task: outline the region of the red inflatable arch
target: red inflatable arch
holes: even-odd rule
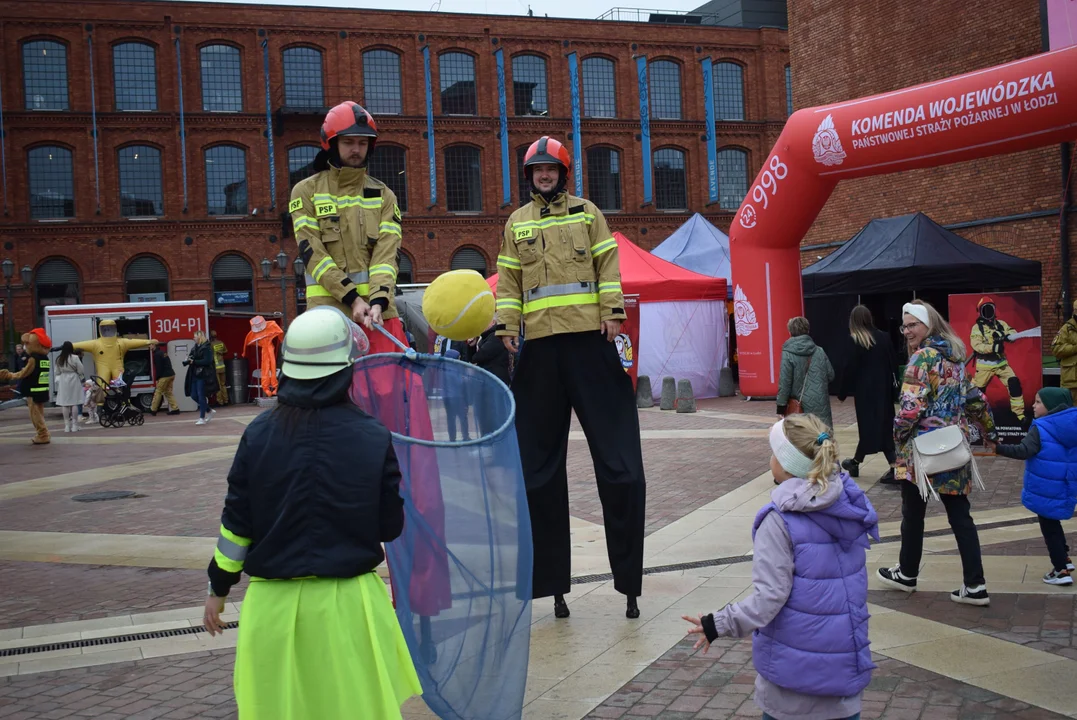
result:
[[[1073,140],[1077,134],[1077,50],[1075,46],[932,83],[834,105],[798,110],[789,120],[734,219],[729,231],[734,289],[734,313],[738,345],[741,393],[747,396],[775,396],[782,342],[787,338],[786,321],[803,313],[799,242],[840,180],[948,164]]]

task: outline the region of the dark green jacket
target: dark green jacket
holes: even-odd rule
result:
[[[828,385],[835,378],[835,372],[825,352],[814,343],[810,336],[803,335],[790,338],[783,344],[777,401],[778,413],[783,414],[790,398],[799,398],[804,413],[813,414],[820,418],[828,427],[833,428]],[[809,370],[809,357],[811,361]]]

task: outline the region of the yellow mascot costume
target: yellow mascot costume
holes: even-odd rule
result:
[[[36,431],[36,436],[31,440],[34,445],[50,444],[50,435],[44,420],[44,404],[48,401],[51,373],[50,361],[48,354],[51,348],[51,340],[42,328],[36,328],[21,336],[21,340],[30,357],[24,368],[16,374],[0,368],[0,382],[20,381],[19,392],[26,397],[31,421]]]
[[[72,344],[76,352],[92,352],[95,365],[95,372],[107,382],[122,378],[124,371],[124,357],[129,350],[157,346],[158,340],[127,339],[117,337],[117,329],[115,321],[111,319],[105,319],[99,323],[99,339],[79,342]]]

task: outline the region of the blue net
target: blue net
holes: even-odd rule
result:
[[[458,720],[505,720],[521,717],[528,664],[532,586],[532,537],[514,424],[514,401],[507,387],[487,371],[448,357],[408,354],[371,354],[355,364],[351,400],[391,429],[403,477],[401,492],[405,505],[404,533],[386,548],[396,612],[422,684],[426,703],[440,718]]]

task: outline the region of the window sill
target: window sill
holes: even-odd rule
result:
[[[65,223],[70,221],[75,218],[41,218],[36,220],[37,222],[42,223]]]
[[[668,214],[684,214],[690,211],[686,208],[682,209],[657,209],[659,213]]]
[[[25,108],[26,111],[31,112],[68,112],[71,110],[68,108]]]
[[[483,214],[483,210],[478,210],[476,211],[447,211],[451,213],[449,214],[460,216],[479,216]]]
[[[123,219],[130,221],[135,221],[139,222],[144,221],[157,221],[161,219],[161,216],[130,216]]]
[[[244,214],[219,214],[207,213],[210,218],[216,220],[243,220],[248,218],[248,215]]]

